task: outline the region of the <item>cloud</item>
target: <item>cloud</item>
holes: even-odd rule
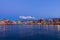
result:
[[[19,18],[26,19],[35,19],[35,17],[29,16],[19,16]]]

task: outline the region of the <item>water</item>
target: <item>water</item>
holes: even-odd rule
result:
[[[60,40],[60,25],[0,25],[0,40]]]

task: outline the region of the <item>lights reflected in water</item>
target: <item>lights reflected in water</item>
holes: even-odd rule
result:
[[[58,31],[60,31],[60,25],[57,25]]]
[[[60,25],[3,25],[5,26],[0,26],[0,37],[3,36],[4,37],[8,34],[9,37],[9,34],[14,35],[14,34],[20,36],[20,37],[27,36],[31,36],[37,34],[44,34],[49,35],[47,34],[51,35],[52,34],[53,35],[57,33],[58,32],[60,32]],[[58,36],[60,35],[59,33]]]

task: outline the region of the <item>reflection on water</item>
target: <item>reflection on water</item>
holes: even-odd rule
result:
[[[5,35],[6,27],[4,26],[0,26],[0,37],[6,36]]]
[[[60,30],[60,25],[57,25],[58,29],[59,32]]]
[[[49,38],[53,38],[56,39],[54,38],[60,39],[60,25],[0,25],[0,38],[22,38],[27,37],[31,39],[36,39],[34,38],[39,39],[43,39],[43,37],[47,37],[45,39]]]

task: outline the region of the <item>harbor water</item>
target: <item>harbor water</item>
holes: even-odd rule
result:
[[[0,40],[60,40],[60,25],[0,25]]]

